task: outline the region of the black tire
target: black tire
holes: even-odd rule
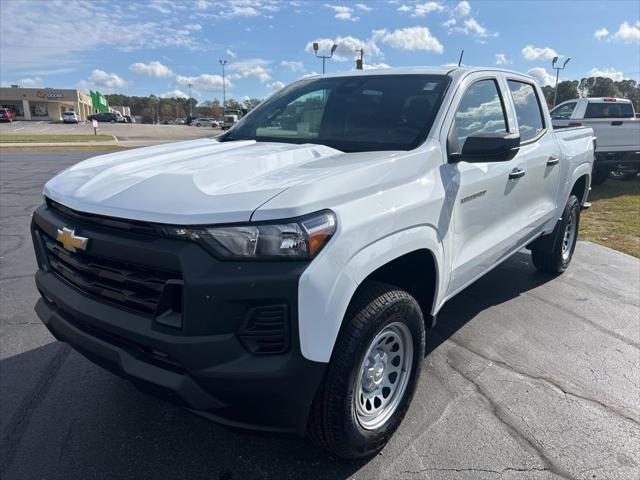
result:
[[[352,301],[345,316],[343,327],[336,342],[323,384],[315,398],[309,422],[309,434],[316,443],[338,457],[348,459],[365,457],[375,454],[383,448],[400,424],[411,402],[420,373],[425,349],[425,326],[421,310],[415,299],[405,291],[386,284],[372,282],[362,286]],[[411,355],[407,352],[406,358],[412,358],[404,390],[397,390],[398,400],[395,408],[378,428],[364,428],[358,419],[355,390],[361,377],[361,367],[366,353],[379,333],[400,324],[404,325],[403,329],[410,332],[412,350]],[[401,377],[397,376],[395,381],[401,384]]]
[[[596,168],[594,168],[592,172],[591,185],[600,185],[604,183],[607,179],[609,177],[609,173],[610,173],[608,169]]]
[[[576,245],[578,236],[580,216],[580,203],[577,197],[572,194],[568,200],[561,218],[558,222],[554,230],[550,235],[554,239],[550,244],[552,248],[538,248],[534,246],[531,251],[532,263],[537,270],[542,273],[557,275],[563,273],[567,268],[571,262]],[[568,225],[574,229],[571,238],[567,239],[567,231]]]

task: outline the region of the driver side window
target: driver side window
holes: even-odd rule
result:
[[[320,126],[323,114],[329,94],[327,90],[323,89],[307,93],[297,98],[291,102],[281,111],[273,117],[268,119],[266,123],[257,126],[256,135],[264,137],[272,137],[285,136],[291,138],[307,138],[311,139],[317,137],[320,130]]]
[[[506,133],[508,127],[503,103],[501,98],[496,80],[492,79],[478,81],[470,86],[465,93],[456,111],[451,134],[449,138],[450,143],[449,148],[450,153],[461,153],[467,138],[472,135],[484,133]]]

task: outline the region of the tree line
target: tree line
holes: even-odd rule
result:
[[[196,98],[168,97],[159,97],[152,94],[148,96],[130,96],[122,94],[110,94],[105,96],[111,106],[126,106],[130,108],[132,116],[140,116],[142,123],[152,123],[179,118],[186,118],[191,111],[194,116],[222,119],[223,113],[221,102],[217,100],[208,100],[200,103]],[[226,108],[237,110],[250,110],[260,103],[261,99],[253,98],[248,98],[241,101],[231,98],[226,100]]]
[[[625,98],[631,100],[634,106],[636,112],[640,112],[640,87],[635,80],[626,80],[616,81],[609,78],[601,77],[590,77],[579,80],[558,82],[558,88],[556,104],[559,104],[567,100],[575,99],[581,97],[610,97]],[[553,105],[555,90],[553,86],[545,86],[542,89],[547,103],[551,108]]]

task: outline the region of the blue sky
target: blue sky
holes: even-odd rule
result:
[[[440,65],[456,63],[461,49],[465,49],[464,64],[488,66],[498,65],[534,75],[542,84],[553,81],[550,59],[557,54],[573,58],[560,78],[577,79],[593,74],[638,80],[640,76],[640,1],[494,1],[332,0],[127,0],[0,0],[0,81],[5,85],[17,83],[24,86],[92,89],[136,95],[182,95],[188,93],[188,83],[193,85],[192,95],[200,100],[221,98],[222,72],[217,60],[227,59],[227,97],[264,97],[287,83],[322,70],[310,47],[314,40],[326,51],[334,41],[339,45],[335,58],[327,62],[327,73],[353,69],[356,48],[364,48],[366,66]]]

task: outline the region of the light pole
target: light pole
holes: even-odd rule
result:
[[[554,98],[553,107],[557,106],[556,105],[557,97],[557,92],[559,76],[559,72],[564,69],[571,59],[569,56],[564,62],[562,66],[563,67],[557,66],[556,67],[557,60],[558,62],[558,58],[557,56],[552,59],[552,68],[556,70],[556,74]]]
[[[219,64],[222,66],[222,70],[223,76],[222,74],[223,80],[223,103],[222,107],[223,111],[223,115],[224,115],[224,111],[226,107],[226,87],[225,82],[226,84],[225,73],[225,67],[227,63],[227,60],[219,60]]]
[[[362,48],[354,52],[360,55],[360,58],[356,59],[356,69],[359,70],[363,70],[364,58],[364,49]]]
[[[189,116],[192,117],[192,96],[191,92],[192,84],[190,83],[188,84],[189,92]]]
[[[318,50],[319,46],[317,42],[313,42],[313,49],[316,57],[322,59],[322,73],[324,76],[325,72],[325,63],[326,59],[328,59],[332,58],[334,53],[338,47],[337,44],[333,44],[330,51],[330,55],[327,56],[323,55],[318,55]]]

